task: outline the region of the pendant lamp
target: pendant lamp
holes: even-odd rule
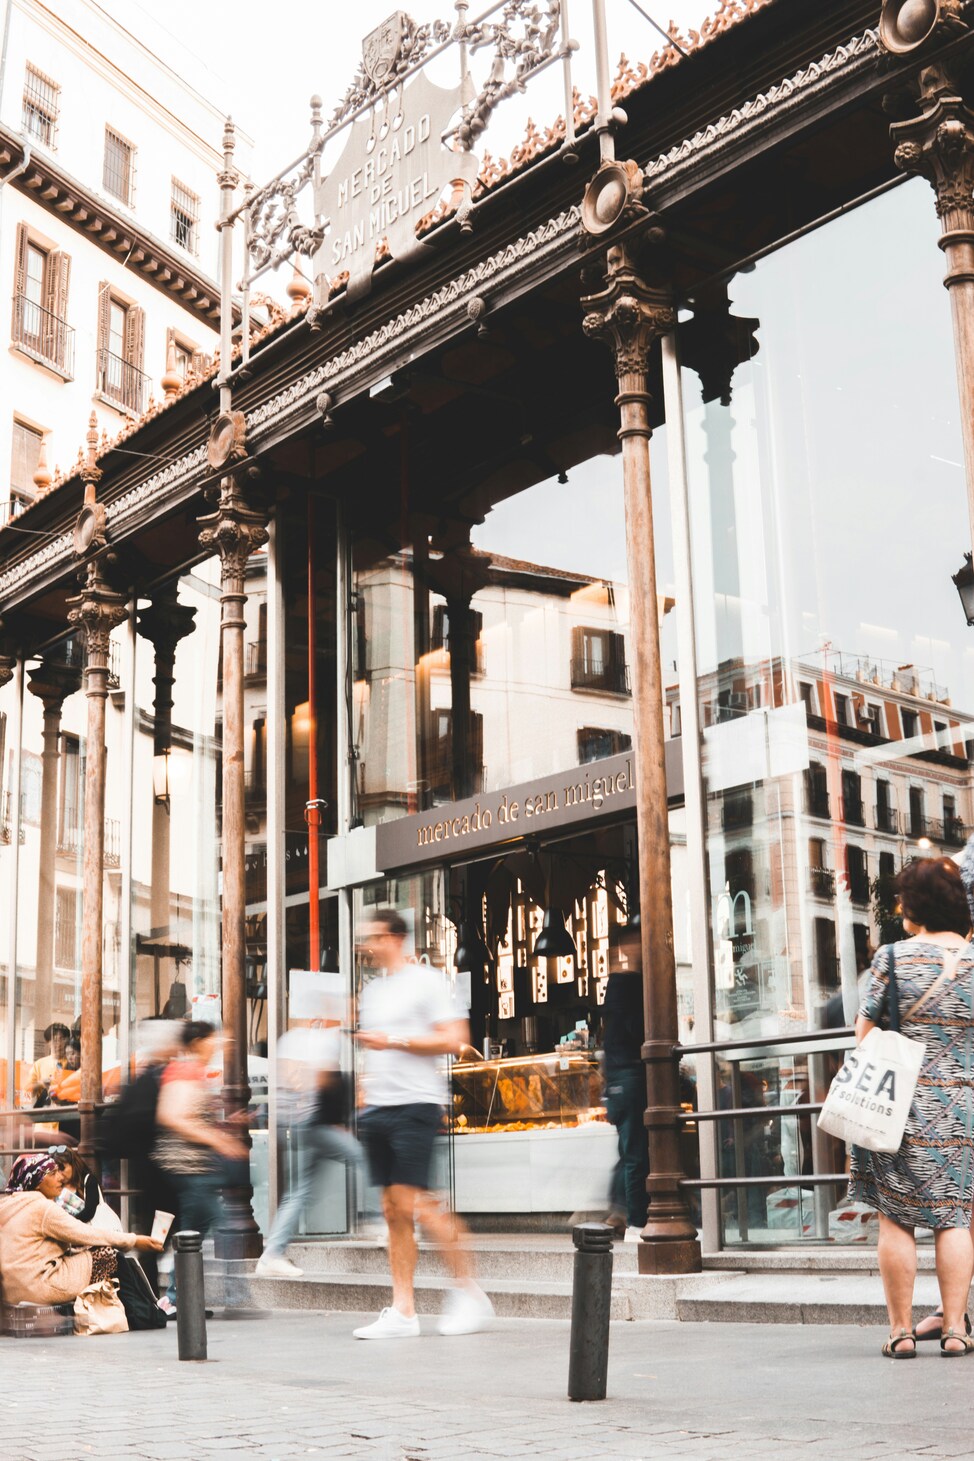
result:
[[[569,957],[577,962],[577,951],[573,940],[566,927],[564,911],[559,908],[550,908],[545,910],[542,929],[534,945],[534,956],[548,958]]]
[[[459,926],[458,944],[455,957],[455,967],[458,972],[480,972],[489,966],[491,962],[490,954],[479,927],[470,922],[462,921]]]

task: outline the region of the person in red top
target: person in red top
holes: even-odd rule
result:
[[[227,1182],[227,1163],[247,1160],[247,1147],[234,1135],[226,1131],[216,1120],[219,1094],[206,1072],[218,1053],[220,1038],[215,1028],[206,1022],[192,1021],[186,1023],[182,1030],[183,1054],[168,1065],[162,1079],[156,1113],[157,1131],[152,1160],[168,1175],[176,1192],[179,1228],[207,1235],[219,1218],[219,1188]],[[169,1313],[175,1312],[175,1286],[172,1282],[164,1305]]]

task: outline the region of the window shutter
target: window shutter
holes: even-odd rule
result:
[[[47,323],[50,334],[50,358],[59,366],[64,367],[66,356],[67,332],[63,325],[67,318],[68,296],[71,260],[68,254],[58,251],[48,256],[45,286],[46,307],[50,313]]]
[[[20,301],[25,292],[27,271],[27,256],[29,237],[27,224],[21,223],[17,225],[13,312],[13,336],[15,340],[21,339],[23,324],[18,311],[22,308]]]
[[[99,286],[98,305],[97,347],[99,352],[108,350],[110,325],[110,284],[106,281],[102,281]]]
[[[132,305],[126,312],[124,349],[126,363],[140,371],[144,370],[145,330],[145,311]]]

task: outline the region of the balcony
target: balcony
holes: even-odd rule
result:
[[[10,793],[5,788],[0,794],[0,844],[9,845],[12,839]],[[19,840],[22,845],[25,841],[25,828],[22,820],[19,831]]]
[[[103,858],[104,866],[115,868],[120,867],[121,857],[121,822],[116,819],[106,819],[104,826],[104,849]]]
[[[900,827],[898,812],[894,807],[876,805],[876,827],[878,831],[890,834],[898,834]]]
[[[809,886],[811,894],[815,897],[832,901],[835,895],[835,875],[833,870],[816,867],[809,867]]]
[[[631,693],[628,665],[620,661],[599,662],[573,656],[571,663],[571,686],[573,690],[601,691],[614,694],[627,695]]]
[[[861,798],[843,798],[842,805],[842,819],[847,824],[861,827],[865,826],[864,806]]]
[[[75,331],[64,321],[23,294],[14,296],[12,342],[15,347],[32,359],[53,369],[66,380],[73,380],[74,374]]]
[[[849,890],[851,902],[855,905],[862,907],[868,907],[870,899],[869,878],[861,874],[850,874],[849,883]]]
[[[105,349],[97,351],[97,391],[101,397],[123,411],[139,416],[144,413],[147,391],[148,377],[133,364]]]

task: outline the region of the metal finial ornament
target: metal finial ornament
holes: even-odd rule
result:
[[[50,490],[53,479],[47,460],[47,441],[46,436],[42,436],[39,447],[37,463],[32,477],[38,496],[44,496]]]
[[[101,469],[97,467],[98,427],[96,412],[92,410],[86,435],[87,452],[81,472],[82,479],[85,485],[84,498],[85,505],[93,505],[96,500],[96,487],[102,476]]]
[[[965,18],[966,0],[884,0],[879,26],[880,42],[885,50],[895,56],[905,56],[970,29],[970,22]]]
[[[162,389],[167,400],[174,398],[179,392],[183,383],[182,379],[177,369],[175,339],[171,334],[167,344],[166,367],[165,372],[160,382]]]

